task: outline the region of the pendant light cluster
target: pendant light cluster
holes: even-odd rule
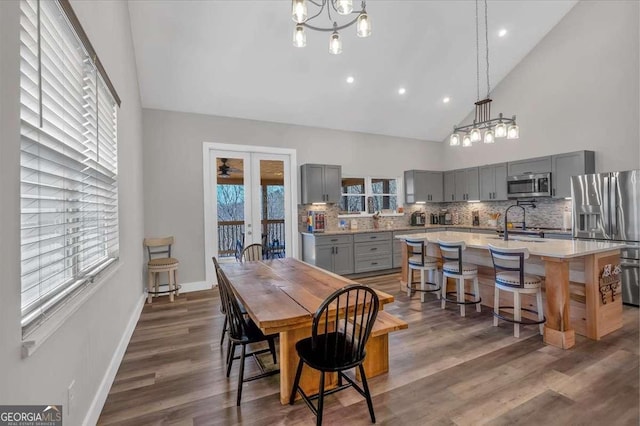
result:
[[[476,0],[476,49],[477,55],[476,59],[477,83],[477,102],[475,102],[475,116],[473,124],[462,126],[454,126],[454,130],[450,137],[449,142],[451,146],[457,146],[470,147],[472,143],[482,141],[488,144],[495,143],[496,138],[519,139],[519,127],[516,123],[516,115],[511,118],[504,118],[501,112],[497,118],[491,118],[491,105],[492,99],[489,98],[490,89],[489,70],[488,20],[487,0],[484,0],[486,63],[487,94],[485,99],[480,100],[480,62],[479,33],[478,0]],[[484,135],[481,134],[484,129]]]
[[[293,43],[295,47],[306,47],[306,36],[305,29],[309,29],[317,31],[331,32],[329,43],[329,52],[336,55],[342,53],[342,40],[339,31],[356,23],[356,35],[362,38],[371,36],[371,22],[366,10],[366,1],[362,1],[360,11],[353,11],[353,0],[321,0],[320,2],[312,0],[292,0],[292,18],[295,23],[293,35]],[[311,25],[310,22],[326,12],[330,22],[334,21],[331,27],[326,27]],[[357,15],[354,19],[339,26],[332,16],[332,13],[343,16],[350,15]],[[318,8],[317,12],[309,17],[307,5],[309,3]]]

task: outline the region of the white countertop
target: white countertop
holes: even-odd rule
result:
[[[617,243],[594,241],[570,240],[562,240],[531,238],[519,235],[510,236],[508,241],[503,241],[501,237],[485,234],[466,232],[446,231],[442,232],[434,232],[399,235],[394,237],[400,239],[417,239],[435,243],[439,240],[448,241],[464,241],[468,248],[488,249],[490,244],[497,247],[514,248],[527,248],[531,255],[543,256],[557,258],[574,258],[614,250],[618,250],[627,246],[623,243]]]

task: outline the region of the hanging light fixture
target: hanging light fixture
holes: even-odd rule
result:
[[[329,43],[329,52],[332,54],[340,54],[342,51],[342,41],[339,31],[356,24],[356,35],[361,38],[368,37],[371,35],[371,21],[369,16],[366,11],[366,1],[362,1],[361,6],[361,10],[355,11],[353,7],[353,0],[292,0],[292,18],[295,23],[293,42],[294,46],[303,48],[306,44],[306,39],[305,28],[316,31],[331,32]],[[340,16],[344,16],[356,14],[355,18],[339,25],[332,15],[332,12]],[[329,20],[329,24],[322,25],[312,25],[310,22],[320,17],[326,11]],[[309,15],[307,5],[308,2],[320,9]]]
[[[492,99],[488,98],[490,94],[489,61],[488,26],[488,15],[487,0],[484,0],[485,42],[486,52],[486,73],[487,91],[485,99],[480,100],[480,62],[479,31],[478,0],[476,0],[476,54],[477,100],[475,103],[475,117],[472,124],[459,126],[454,126],[454,130],[449,140],[450,146],[458,146],[460,139],[459,133],[465,133],[462,139],[462,147],[469,147],[474,142],[478,142],[482,140],[487,144],[494,143],[496,138],[519,139],[519,128],[517,124],[515,115],[511,118],[504,118],[501,112],[498,118],[491,118],[491,105]],[[482,130],[485,130],[484,137],[482,135]]]

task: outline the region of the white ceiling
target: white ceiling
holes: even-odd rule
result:
[[[149,0],[129,2],[132,29],[143,107],[278,122],[438,141],[445,139],[454,124],[463,120],[472,109],[476,99],[475,8],[473,1],[395,1],[369,0],[367,9],[372,21],[373,35],[364,39],[356,38],[354,26],[343,31],[343,54],[335,56],[328,53],[328,33],[307,31],[307,47],[295,48],[292,44],[293,22],[290,15],[291,1],[194,1]],[[571,8],[577,1],[489,1],[490,75],[493,87],[526,55]],[[349,86],[345,80],[348,75],[355,76],[355,83]],[[485,78],[481,76],[481,98],[486,90]],[[497,34],[502,27],[509,33],[501,39]],[[401,97],[396,90],[406,86],[407,93]],[[441,101],[446,95],[452,99],[447,105]]]

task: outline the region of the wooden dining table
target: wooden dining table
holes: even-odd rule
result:
[[[281,404],[288,404],[299,359],[295,347],[296,342],[310,336],[313,315],[325,299],[335,291],[345,286],[356,282],[293,258],[284,258],[238,263],[229,263],[220,265],[227,276],[235,293],[250,317],[265,335],[279,333],[280,393]],[[319,372],[310,369],[305,365],[300,382],[302,389],[309,395],[317,393],[319,385]],[[379,297],[381,308],[386,304],[395,301],[392,295],[376,290]],[[330,387],[335,386],[337,380],[334,373],[325,379],[325,386]]]

